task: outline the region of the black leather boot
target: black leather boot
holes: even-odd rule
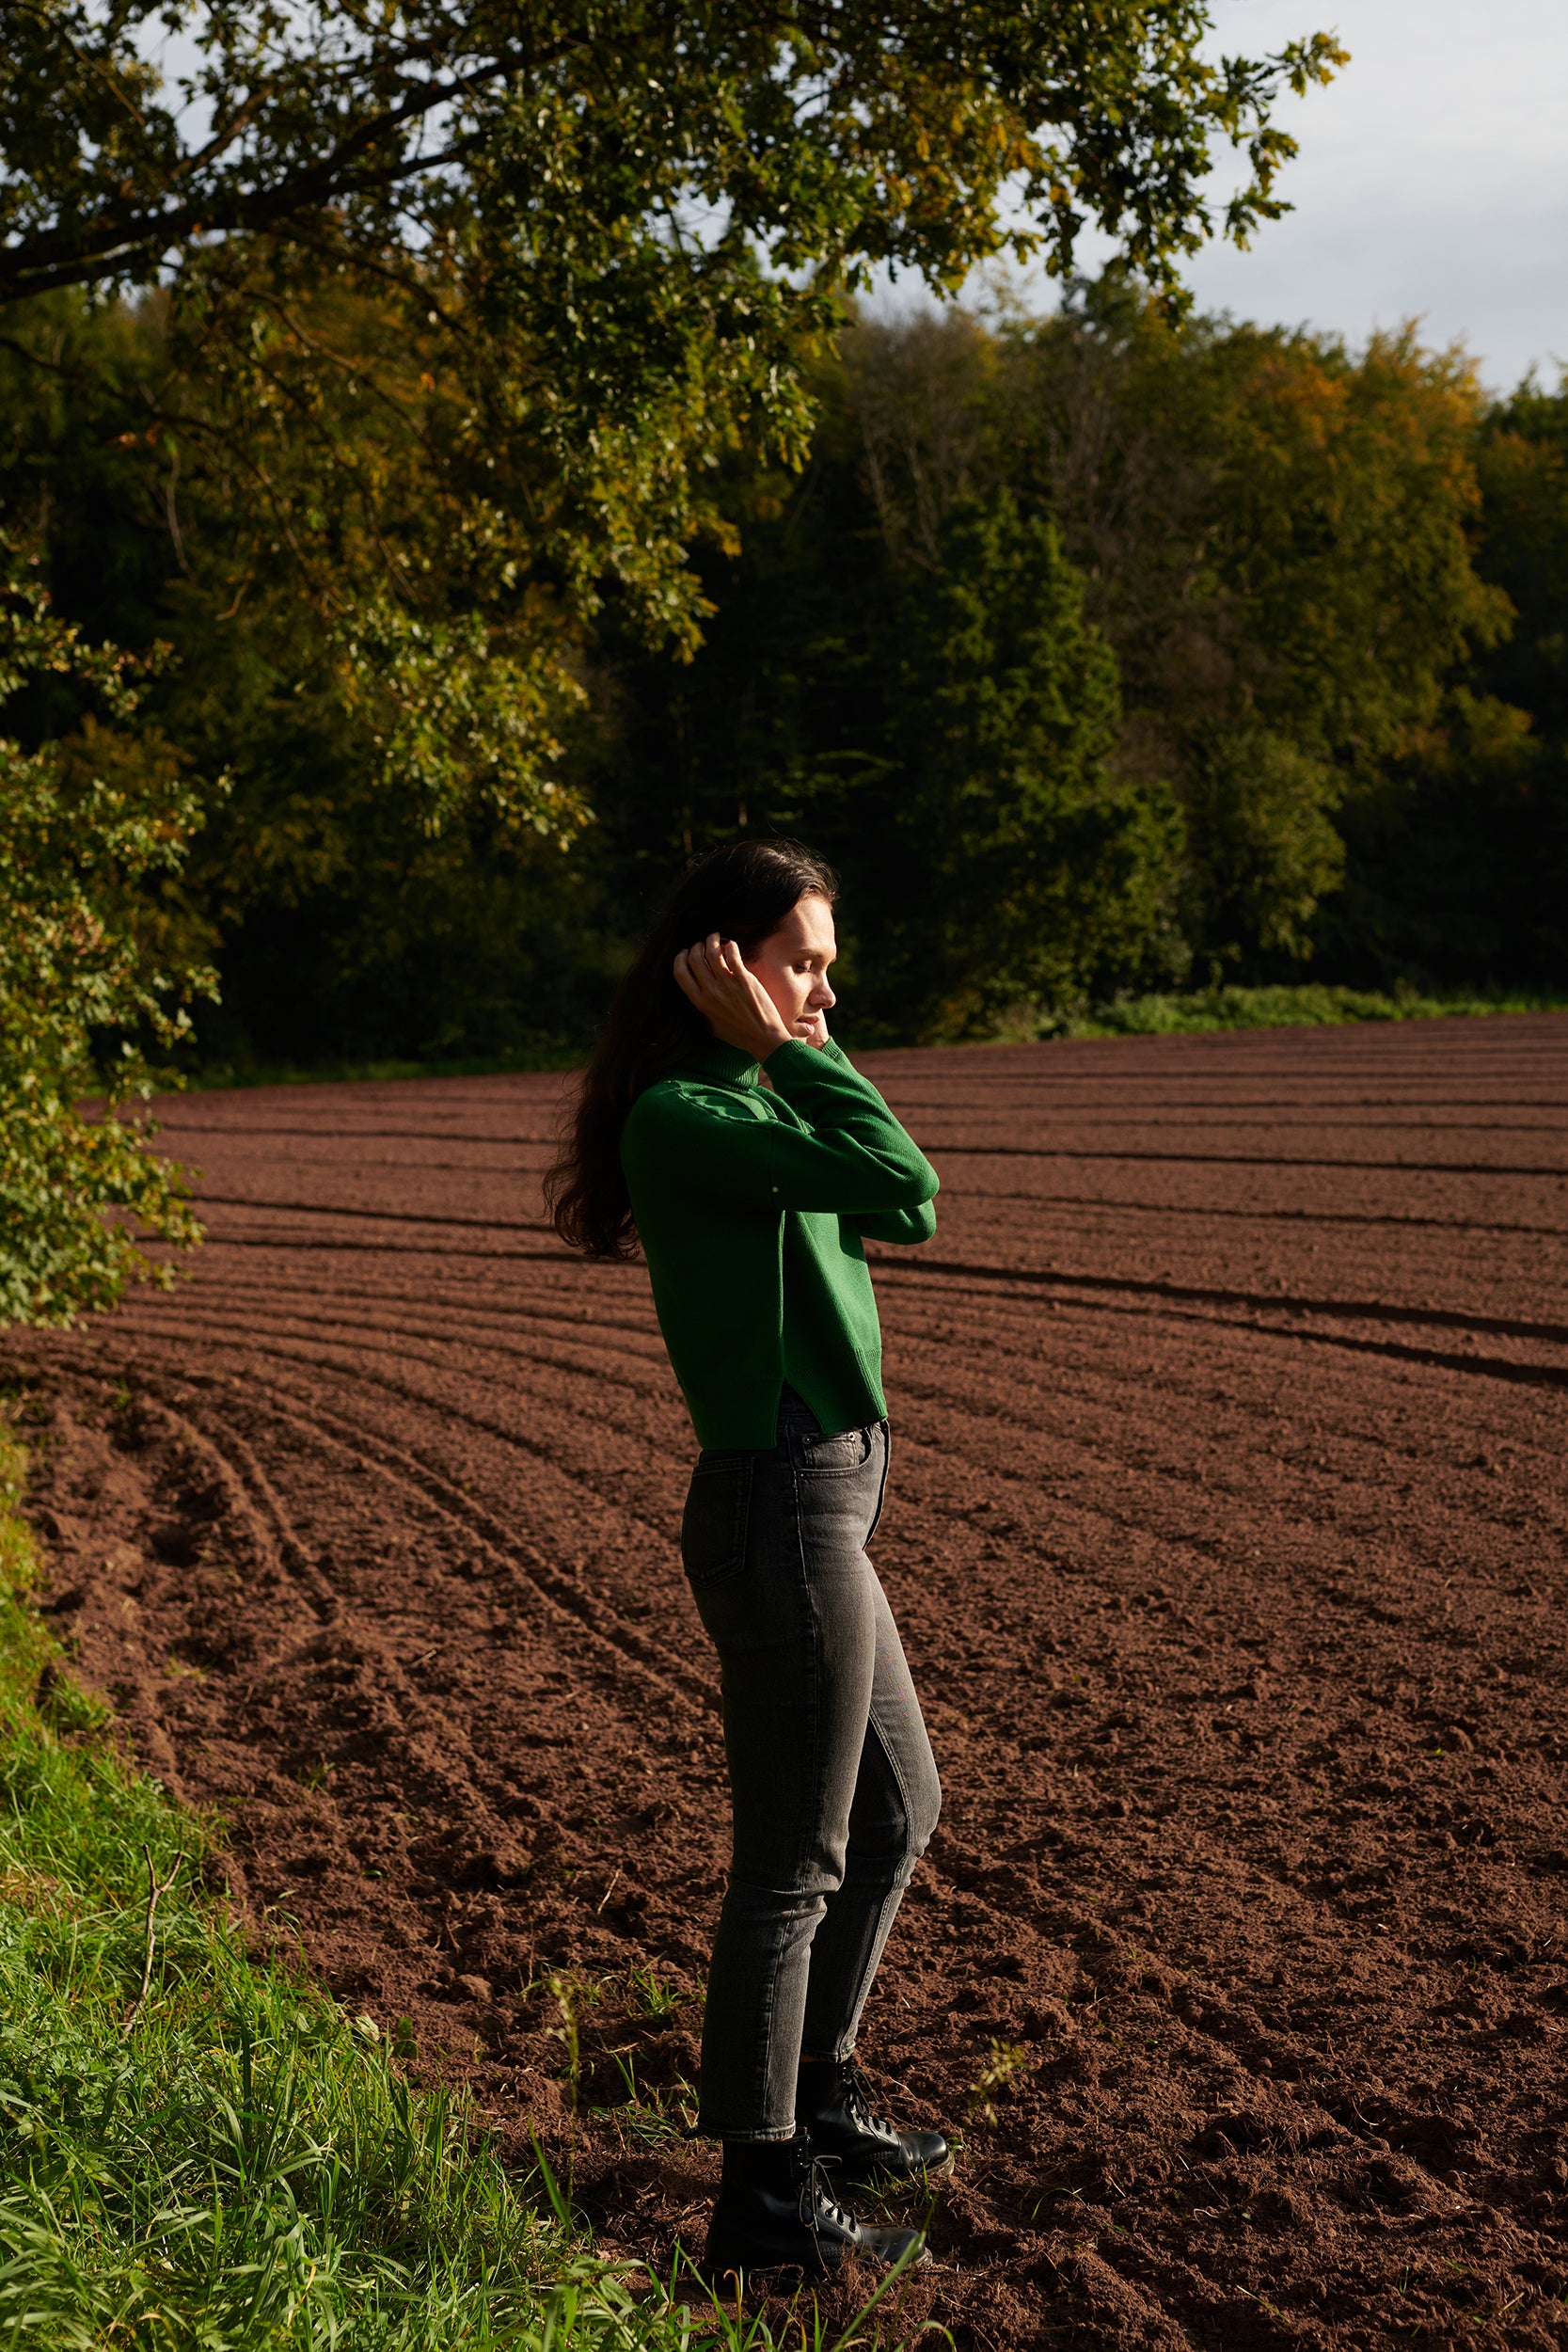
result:
[[[835,2183],[880,2185],[942,2176],[952,2170],[953,2157],[946,2139],[937,2131],[898,2131],[872,2112],[863,2079],[852,2058],[837,2061],[819,2060],[802,2065],[798,2078],[797,2120],[810,2135],[814,2153],[831,2169]]]
[[[788,2271],[819,2281],[852,2258],[879,2268],[890,2268],[919,2240],[917,2231],[863,2224],[835,2201],[805,2132],[799,2130],[791,2141],[724,2142],[722,2183],[710,2225],[702,2275],[720,2292],[733,2292],[732,2275]]]

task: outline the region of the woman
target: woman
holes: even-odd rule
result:
[[[735,1851],[712,1959],[704,2026],[699,2130],[723,2141],[723,2173],[705,2262],[709,2276],[788,2266],[819,2278],[849,2255],[891,2265],[911,2248],[913,2232],[862,2224],[836,2200],[839,2186],[916,2180],[951,2163],[941,2134],[894,2129],[871,2113],[853,2058],[857,2025],[900,1899],[938,1819],[939,1778],[895,1624],[864,1549],[881,1510],[889,1456],[878,1319],[863,1242],[928,1240],[938,1179],[920,1151],[829,1036],[835,880],[799,844],[779,840],[731,844],[691,866],[623,985],[580,1095],[571,1139],[547,1188],[556,1229],[570,1245],[603,1259],[643,1248],[662,1332],[701,1445],[683,1519],[683,1559],[700,1615],[720,1657]]]

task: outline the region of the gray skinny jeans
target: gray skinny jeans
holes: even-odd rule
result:
[[[901,1898],[936,1825],[942,1790],[896,1627],[865,1549],[882,1508],[890,1444],[886,1422],[826,1437],[809,1407],[786,1387],[772,1452],[705,1450],[694,1470],[683,1523],[683,1558],[697,1607],[721,1661],[724,1730],[734,1812],[734,1858],[712,1956],[703,2035],[699,2130],[729,2140],[769,2140],[792,2137],[800,2058],[846,2058]]]

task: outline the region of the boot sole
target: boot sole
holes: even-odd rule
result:
[[[723,2280],[760,2281],[788,2281],[794,2284],[820,2284],[834,2275],[840,2265],[825,2259],[819,2250],[802,2251],[800,2255],[750,2258],[740,2255],[715,2255],[709,2250],[692,2265],[698,2276],[711,2291],[721,2291]]]
[[[872,2169],[864,2171],[845,2171],[836,2159],[821,2159],[837,2184],[847,2188],[882,2189],[905,2186],[916,2187],[927,2182],[937,2182],[950,2178],[956,2169],[956,2157],[951,2152],[941,2164],[904,2172]]]
[[[803,2264],[732,2264],[714,2268],[705,2263],[692,2265],[698,2278],[711,2295],[732,2296],[738,2290],[743,2295],[751,2285],[788,2284],[794,2286],[823,2283],[835,2276],[844,2264],[811,2265]],[[907,2267],[911,2270],[928,2266],[932,2258],[928,2248],[924,2248]],[[890,2263],[872,2266],[891,2270],[895,2265]],[[864,2253],[853,2258],[866,2264],[869,2259]]]
[[[804,2265],[731,2265],[712,2269],[705,2264],[694,2266],[697,2279],[715,2299],[732,2299],[737,2294],[743,2295],[753,2285],[797,2288],[804,2285],[824,2283],[833,2274],[827,2266],[810,2267]]]

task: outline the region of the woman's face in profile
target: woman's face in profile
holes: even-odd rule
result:
[[[765,990],[792,1036],[819,1047],[827,1039],[826,1014],[837,1001],[826,976],[838,952],[832,909],[827,900],[814,894],[800,898],[778,929],[744,958],[745,964]]]

